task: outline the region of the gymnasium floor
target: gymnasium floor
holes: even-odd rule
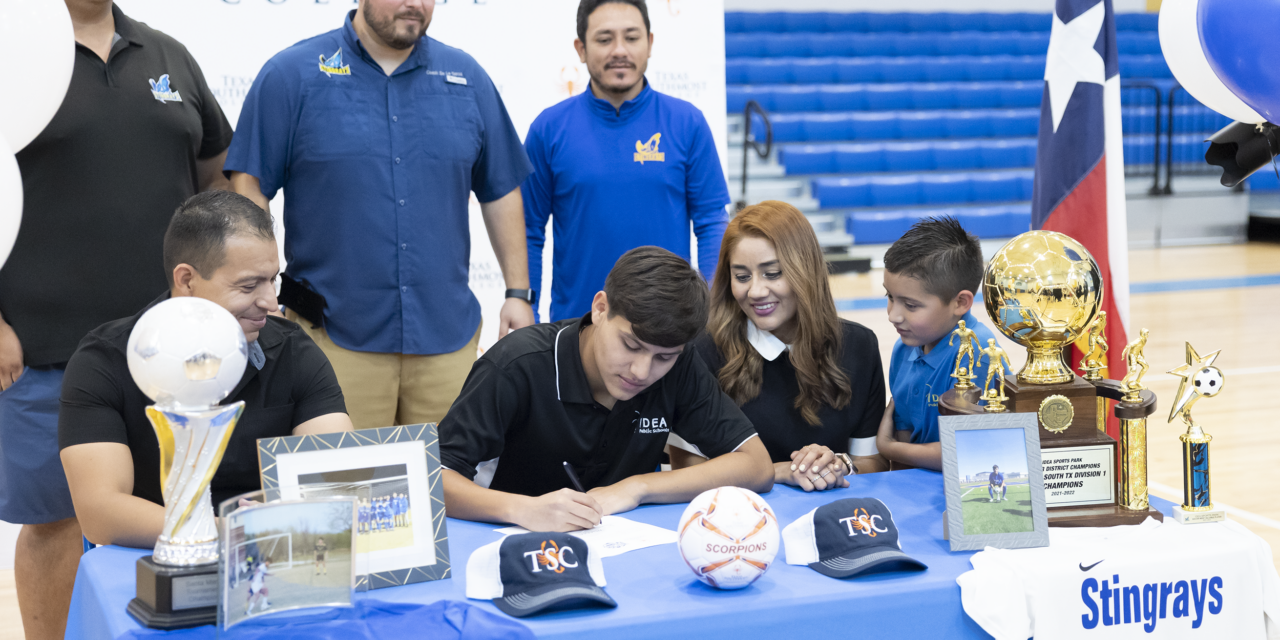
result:
[[[1280,504],[1274,500],[1280,481],[1280,431],[1280,405],[1272,394],[1280,394],[1280,343],[1274,323],[1280,316],[1280,244],[1254,244],[1131,251],[1130,255],[1131,279],[1133,283],[1131,333],[1144,326],[1152,331],[1145,353],[1151,369],[1143,381],[1159,397],[1159,408],[1148,424],[1149,482],[1152,494],[1181,503],[1180,443],[1176,437],[1186,428],[1165,422],[1178,379],[1164,372],[1184,362],[1184,343],[1188,341],[1202,354],[1222,349],[1217,365],[1227,374],[1224,390],[1218,397],[1200,400],[1195,409],[1196,418],[1212,436],[1212,487],[1214,502],[1229,509],[1229,516],[1267,540],[1274,549],[1280,548]],[[833,276],[833,289],[840,309],[858,309],[841,315],[875,330],[886,363],[897,335],[885,318],[880,270],[869,274]],[[11,571],[0,572],[0,640],[23,639]],[[1001,340],[1017,369],[1025,359],[1025,351],[1008,340]],[[992,327],[983,309],[974,312]],[[1122,345],[1112,345],[1113,353],[1118,355]]]

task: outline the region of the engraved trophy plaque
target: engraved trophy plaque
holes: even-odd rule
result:
[[[232,315],[211,301],[190,296],[165,300],[144,313],[130,335],[126,350],[130,374],[143,393],[156,402],[145,411],[155,430],[160,450],[162,488],[165,506],[164,524],[152,555],[137,560],[137,591],[127,610],[144,625],[163,630],[215,623],[218,588],[218,535],[211,501],[210,484],[245,405],[241,402],[218,407],[241,380],[248,357],[244,333]]]

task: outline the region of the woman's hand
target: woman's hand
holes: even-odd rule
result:
[[[821,445],[811,444],[791,454],[791,462],[775,463],[775,481],[802,488],[805,492],[826,490],[833,488],[850,486],[845,476],[853,471],[840,462],[829,448]]]

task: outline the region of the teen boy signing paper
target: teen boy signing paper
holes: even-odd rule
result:
[[[772,488],[773,467],[749,420],[721,390],[716,379],[685,345],[706,325],[708,304],[707,285],[687,261],[662,248],[641,246],[620,257],[585,317],[522,328],[500,341],[475,363],[460,394],[439,427],[447,515],[461,519],[515,523],[532,531],[566,531],[593,527],[605,515],[627,511],[643,503],[685,501],[710,488],[732,485],[763,492]],[[710,461],[678,471],[657,472],[668,435],[673,432],[698,447]],[[569,463],[588,491],[574,491],[563,465]]]

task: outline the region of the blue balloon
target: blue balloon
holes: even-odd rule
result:
[[[1249,106],[1272,123],[1280,122],[1280,41],[1277,37],[1276,26],[1280,21],[1280,0],[1198,0],[1198,26],[1202,47],[1209,65],[1225,86]]]

